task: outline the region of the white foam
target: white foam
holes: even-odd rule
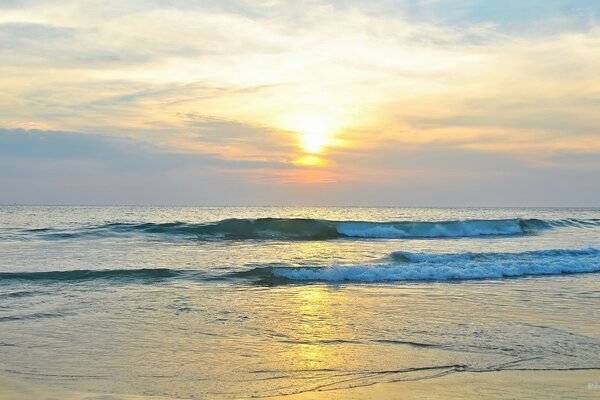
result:
[[[355,222],[341,222],[336,225],[336,229],[340,234],[350,237],[376,238],[441,237],[467,237],[487,235],[507,235],[522,234],[523,231],[519,220],[490,220],[486,221],[472,220],[468,221],[425,222],[387,223]]]
[[[298,280],[339,282],[343,281],[362,282],[401,281],[413,281],[489,279],[533,275],[545,275],[573,273],[600,272],[600,251],[592,248],[582,250],[553,250],[518,253],[472,253],[450,254],[412,253],[399,253],[409,261],[404,263],[369,266],[338,266],[323,268],[275,268],[272,273],[277,277]]]

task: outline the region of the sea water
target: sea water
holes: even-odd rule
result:
[[[434,378],[441,375],[506,370],[567,370],[600,368],[600,209],[477,208],[461,209],[406,208],[167,207],[77,207],[1,206],[0,215],[0,374],[38,384],[83,391],[192,398],[223,398],[258,397],[351,387],[383,382]]]

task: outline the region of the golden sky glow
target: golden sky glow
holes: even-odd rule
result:
[[[202,167],[201,174],[219,171],[235,181],[309,185],[331,183],[331,176],[349,191],[361,184],[395,188],[399,180],[416,189],[425,180],[435,187],[437,176],[452,173],[456,183],[478,193],[476,179],[485,182],[510,173],[527,188],[526,180],[544,180],[541,175],[581,174],[579,191],[599,169],[600,121],[598,110],[600,91],[600,29],[597,3],[582,1],[575,7],[557,1],[522,3],[509,1],[500,11],[489,1],[457,6],[455,2],[313,2],[299,7],[280,1],[176,2],[166,5],[150,0],[139,0],[119,6],[99,1],[37,1],[0,7],[0,129],[32,129],[129,140],[158,152],[181,155],[180,161],[192,155],[218,160]]]

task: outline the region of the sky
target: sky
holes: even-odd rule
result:
[[[478,1],[422,0],[279,1],[275,0],[130,0],[122,3],[92,0],[0,0],[0,204],[306,205],[375,206],[600,206],[600,5],[599,1],[533,0]]]

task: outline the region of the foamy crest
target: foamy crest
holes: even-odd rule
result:
[[[510,220],[481,220],[459,221],[425,222],[411,222],[383,223],[381,224],[369,222],[344,222],[338,223],[336,228],[339,233],[345,236],[352,237],[377,238],[410,238],[421,237],[425,238],[438,237],[467,237],[489,235],[512,235],[521,234],[527,231],[526,222],[518,219]]]
[[[471,253],[449,254],[414,253],[397,252],[391,255],[392,260],[398,261],[394,264],[367,266],[337,266],[325,268],[273,268],[274,277],[303,281],[358,282],[407,281],[432,281],[490,279],[536,275],[551,275],[555,274],[600,272],[600,251],[595,249],[584,249],[582,250],[549,250],[518,253]]]

